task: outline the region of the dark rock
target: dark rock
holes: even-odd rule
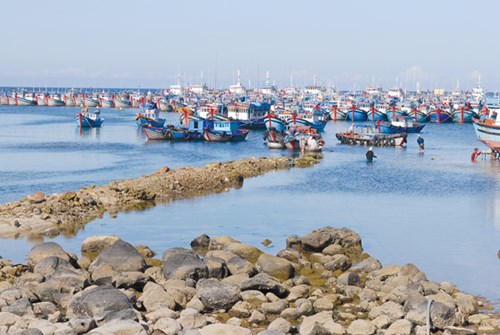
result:
[[[190,244],[193,249],[199,249],[197,248],[204,249],[208,249],[208,247],[210,242],[210,238],[207,234],[203,234],[193,239]]]
[[[234,286],[223,283],[215,279],[207,279],[198,282],[196,289],[197,295],[204,305],[208,310],[213,310],[222,309],[227,310],[231,308],[240,298],[239,294],[239,290]]]
[[[66,261],[70,261],[70,257],[63,249],[60,245],[54,242],[44,242],[34,246],[31,250],[28,256],[27,266],[32,270],[38,262],[47,257],[52,256],[56,256]]]
[[[362,253],[361,239],[358,233],[355,232],[350,229],[346,228],[323,227],[312,232],[302,237],[301,242],[306,251],[320,252],[329,245],[336,244],[341,246],[348,253]]]
[[[241,291],[248,290],[257,290],[266,293],[270,292],[276,295],[281,298],[285,297],[289,293],[287,288],[281,285],[279,282],[268,275],[263,273],[262,273],[250,278],[244,280],[241,284]]]
[[[178,279],[183,280],[190,278],[196,281],[202,278],[208,278],[208,268],[207,266],[194,251],[188,249],[174,248],[175,249],[170,249],[165,252],[162,259],[163,270],[163,274],[166,279]]]
[[[132,245],[122,240],[118,240],[108,248],[102,251],[95,262],[90,267],[90,271],[99,266],[105,264],[109,264],[116,271],[142,271],[145,269],[146,265],[144,258]]]

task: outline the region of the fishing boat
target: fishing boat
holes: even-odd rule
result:
[[[496,153],[500,153],[500,113],[495,113],[495,115],[491,115],[480,119],[474,118],[473,123],[477,138],[483,143]]]
[[[367,120],[370,120],[374,122],[379,121],[387,121],[388,119],[386,112],[382,108],[378,108],[374,106],[371,106],[367,113]]]
[[[284,119],[280,118],[274,114],[271,114],[271,113],[266,116],[265,121],[265,125],[267,130],[275,129],[276,131],[286,130],[288,125],[287,121]]]
[[[46,96],[46,102],[47,106],[56,107],[65,106],[65,103],[62,98],[60,94],[56,93],[49,95]]]
[[[242,129],[238,128],[240,123],[232,121],[212,120],[205,120],[205,126],[203,136],[204,140],[210,142],[232,142],[245,141],[249,133],[249,129]]]
[[[114,103],[114,107],[118,109],[123,109],[132,107],[132,104],[130,100],[127,96],[121,96],[119,97],[114,97],[113,101]]]
[[[474,118],[478,118],[479,117],[477,113],[471,108],[462,107],[459,109],[457,109],[452,112],[452,117],[454,122],[459,123],[472,123]]]
[[[284,149],[286,148],[285,143],[286,132],[283,130],[279,130],[275,128],[271,127],[268,130],[263,133],[263,140],[266,141],[268,147],[272,149]]]
[[[181,141],[187,141],[196,139],[190,136],[190,132],[186,129],[180,128],[173,125],[167,125],[167,127],[156,127],[147,125],[142,127],[143,130],[148,140],[158,140]]]
[[[100,117],[100,112],[98,108],[96,109],[94,113],[88,112],[88,110],[85,106],[80,113],[76,114],[75,119],[77,126],[81,127],[82,128],[92,128],[101,127],[102,123],[103,123],[104,119]]]
[[[397,116],[391,119],[393,120],[389,122],[380,122],[379,127],[379,132],[385,134],[408,133],[420,133],[425,125],[414,122],[412,117],[408,116],[404,117],[405,116]]]
[[[322,132],[326,126],[327,122],[325,119],[325,115],[323,111],[315,108],[313,112],[308,112],[304,113],[304,112],[300,110],[298,111],[294,111],[291,115],[287,115],[285,119],[287,122],[289,127],[300,126],[306,127],[310,127],[317,130],[318,132]]]
[[[359,108],[357,108],[353,105],[350,110],[345,110],[346,114],[347,120],[350,121],[360,122],[367,121],[368,117],[368,113],[365,111]]]
[[[270,109],[270,104],[266,102],[251,102],[247,104],[245,103],[238,103],[228,104],[227,107],[228,112],[227,115],[228,117],[240,122],[243,127],[250,129],[266,129],[265,120],[265,116],[269,113]]]
[[[429,120],[430,122],[439,123],[449,123],[453,121],[453,117],[451,112],[440,108],[434,108],[429,114]]]
[[[149,102],[144,105],[143,111],[136,115],[136,122],[139,127],[146,126],[151,126],[159,128],[164,126],[165,120],[166,119],[160,118],[160,111],[157,107],[156,103]]]
[[[340,132],[336,134],[337,139],[343,144],[357,145],[376,146],[402,146],[406,141],[407,135],[406,133],[386,134],[378,133],[373,126],[364,125],[360,125],[356,126],[353,124],[347,132]],[[356,127],[362,129],[359,131],[355,131]]]
[[[300,150],[306,152],[321,152],[324,146],[325,146],[325,142],[322,138],[320,134],[314,128],[307,126],[291,126],[289,131],[284,140],[285,148],[293,150]]]

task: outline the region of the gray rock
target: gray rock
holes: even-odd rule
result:
[[[347,329],[347,333],[350,335],[370,335],[375,333],[376,329],[369,321],[360,319],[361,320],[355,320],[351,323]]]
[[[207,323],[207,319],[205,315],[203,315],[196,310],[192,309],[186,309],[181,312],[182,313],[177,321],[181,324],[183,330],[184,329],[196,329],[204,327]]]
[[[235,243],[230,243],[226,245],[223,249],[227,251],[229,251],[247,260],[252,263],[254,263],[258,260],[259,256],[263,254],[263,252],[259,249],[253,246],[237,242],[233,242]]]
[[[110,246],[102,251],[94,263],[92,263],[89,270],[92,272],[95,268],[101,265],[108,264],[116,271],[142,271],[145,269],[146,265],[144,258],[131,244],[120,239]]]
[[[280,317],[278,318],[277,318],[269,324],[268,329],[269,330],[275,330],[283,334],[289,333],[292,328],[292,326],[290,322]]]
[[[290,261],[282,258],[266,254],[261,254],[258,259],[256,264],[259,269],[263,272],[269,275],[282,281],[286,280],[294,276],[294,269]]]
[[[287,301],[283,299],[280,300],[267,303],[263,303],[261,306],[262,311],[266,314],[281,314],[289,305]]]
[[[229,274],[229,270],[224,260],[220,258],[214,257],[209,257],[204,259],[204,263],[205,263],[208,269],[208,278],[215,278],[219,279],[226,278]]]
[[[194,251],[188,249],[174,248],[175,249],[170,249],[165,252],[162,259],[163,273],[165,279],[176,279],[185,280],[189,278],[196,281],[202,278],[208,278],[208,268],[207,266]]]
[[[170,317],[164,317],[157,320],[152,328],[155,330],[158,330],[162,332],[161,334],[170,335],[174,335],[178,334],[182,327],[178,321]]]
[[[239,299],[239,291],[236,287],[226,284],[222,283],[215,279],[207,279],[198,282],[196,289],[196,293],[199,298],[207,309],[212,310],[222,309],[227,310],[231,308]]]
[[[108,248],[113,244],[120,239],[118,236],[92,236],[85,239],[82,243],[81,248],[81,252],[82,256],[94,261],[102,251]]]
[[[345,332],[344,328],[339,324],[334,321],[331,312],[322,312],[309,317],[305,317],[303,320],[299,330],[300,335],[323,335],[344,334]]]
[[[251,331],[248,329],[238,326],[231,325],[227,324],[211,324],[200,329],[200,334],[203,335],[251,335]]]
[[[139,299],[139,301],[148,312],[151,312],[165,307],[169,309],[174,310],[176,306],[175,300],[173,298],[170,294],[168,294],[162,286],[152,282],[148,282],[143,289],[143,293]]]
[[[387,335],[411,335],[412,333],[413,326],[411,322],[405,319],[400,319],[391,324],[388,329],[384,332]]]
[[[329,270],[330,271],[335,271],[339,270],[344,271],[348,270],[351,266],[352,264],[350,258],[344,255],[340,254],[337,254],[332,256],[333,257],[332,261],[328,262],[324,264],[325,269]]]
[[[289,293],[287,288],[283,286],[277,281],[268,275],[263,273],[260,273],[253,277],[247,279],[241,283],[241,291],[248,290],[257,290],[265,293],[269,292],[273,293],[279,297],[282,298],[286,297]]]
[[[135,321],[137,317],[127,296],[116,288],[104,286],[102,287],[90,287],[79,293],[75,294],[68,305],[67,316],[69,319],[90,317],[94,318],[98,326],[112,320],[117,320],[130,319]]]
[[[273,329],[269,329],[267,330],[262,331],[258,333],[256,334],[258,335],[285,335],[287,334],[278,330]]]
[[[334,244],[340,245],[345,252],[355,253],[359,253],[362,251],[361,238],[357,233],[347,228],[322,227],[304,236],[300,240],[305,250],[309,251],[320,252],[327,247]]]
[[[368,317],[372,320],[376,318],[381,315],[385,315],[389,317],[391,323],[395,322],[396,320],[401,319],[404,315],[403,308],[404,307],[400,305],[391,301],[385,303],[380,306],[374,308],[369,312]]]
[[[446,327],[445,326],[445,331],[449,332],[450,334],[457,335],[475,335],[476,333],[476,331],[472,329],[460,327],[450,326]]]
[[[8,306],[3,308],[2,307],[2,312],[8,312],[19,316],[24,317],[34,316],[34,314],[31,303],[27,298],[22,298],[18,300],[17,300]]]
[[[449,306],[439,302],[434,302],[431,304],[430,313],[431,321],[433,326],[440,329],[444,329],[445,327],[454,325],[455,321],[455,310]],[[408,311],[405,318],[410,321],[417,325],[426,325],[427,321],[427,313],[428,301],[423,301],[417,304],[412,304],[413,308]],[[408,307],[405,303],[405,311]]]
[[[233,256],[226,261],[227,266],[229,270],[232,275],[238,274],[242,274],[243,273],[248,275],[249,276],[253,276],[258,272],[255,266],[250,262],[246,260],[239,256]]]
[[[208,247],[210,242],[210,238],[207,234],[203,234],[199,236],[192,240],[190,244],[193,249],[197,249],[199,248],[204,249],[208,249]]]
[[[378,270],[382,268],[382,265],[380,261],[372,257],[369,257],[351,267],[350,271],[355,272],[363,272],[367,273]]]
[[[69,269],[73,270],[74,268],[72,264],[68,260],[61,258],[57,256],[49,256],[38,261],[33,270],[34,273],[39,274],[45,277],[49,276],[57,270],[62,269]]]
[[[130,320],[115,320],[105,324],[98,327],[94,329],[85,335],[106,335],[110,334],[129,335],[146,335],[148,334],[142,325],[137,322]]]
[[[44,335],[44,334],[41,330],[34,328],[29,328],[27,329],[22,331],[15,334],[16,335]]]
[[[79,318],[74,318],[70,320],[69,321],[69,325],[74,329],[77,334],[82,334],[86,333],[92,329],[96,327],[94,320],[90,317],[81,317]]]
[[[31,250],[28,256],[27,264],[30,269],[33,269],[38,262],[47,257],[52,256],[56,256],[63,259],[63,260],[70,261],[70,257],[63,249],[60,245],[54,242],[44,242],[34,246]]]
[[[340,286],[356,286],[360,284],[361,280],[359,274],[355,272],[347,272],[340,275],[337,280],[337,284]]]

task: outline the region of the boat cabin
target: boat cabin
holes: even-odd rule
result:
[[[240,124],[239,122],[228,121],[224,120],[206,120],[205,123],[205,127],[217,132],[233,132],[237,131]]]
[[[228,117],[232,118],[236,120],[246,121],[263,118],[270,110],[270,104],[265,102],[252,102],[249,104],[231,104],[227,106],[228,110]]]

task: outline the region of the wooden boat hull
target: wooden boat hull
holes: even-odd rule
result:
[[[496,152],[500,152],[500,125],[488,124],[477,119],[473,119],[473,123],[477,138],[480,141]]]
[[[210,142],[233,142],[244,141],[248,137],[249,131],[245,129],[241,129],[240,131],[234,132],[221,132],[205,129],[203,135],[204,140]]]
[[[459,109],[458,111],[455,111],[452,113],[453,121],[457,123],[472,123],[473,118],[477,118],[478,117],[477,113],[471,110],[468,110],[464,111],[462,120],[462,113]]]
[[[352,121],[353,119],[353,115],[354,113],[354,121],[359,122],[363,122],[368,120],[368,114],[366,111],[359,109],[355,109],[353,113],[352,110],[347,110],[345,111],[347,118],[348,121]]]
[[[339,141],[343,144],[357,145],[374,146],[385,146],[390,147],[401,146],[406,138],[406,134],[373,134],[353,133],[346,132],[342,133],[337,133],[336,136]]]
[[[158,128],[164,127],[165,119],[158,118],[160,119],[155,119],[143,116],[137,116],[136,118],[136,122],[139,127],[150,126]]]
[[[389,123],[381,123],[380,126],[380,133],[387,134],[409,133],[420,133],[425,126],[424,124],[415,124],[412,126],[403,127],[401,126],[396,126]]]
[[[452,113],[451,115],[450,113],[443,111],[439,112],[441,113],[435,112],[431,112],[429,115],[429,120],[430,122],[439,123],[449,123],[453,121]]]

